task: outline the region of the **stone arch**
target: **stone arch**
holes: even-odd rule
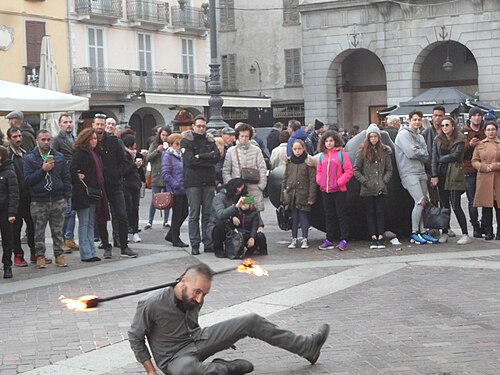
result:
[[[373,51],[361,48],[344,50],[333,59],[327,74],[327,97],[329,108],[333,109],[334,115],[329,117],[329,122],[337,122],[339,127],[349,129],[356,125],[366,128],[370,122],[377,122],[376,111],[378,107],[385,107],[387,103],[387,83],[385,67],[381,60]],[[370,69],[365,68],[370,65]]]
[[[441,41],[430,44],[421,51],[417,56],[413,65],[412,77],[413,97],[428,89],[435,87],[454,87],[473,95],[478,91],[478,78],[479,74],[477,61],[473,53],[466,46],[459,42],[451,40],[449,41]],[[453,65],[452,70],[447,71],[442,68],[448,56]]]
[[[149,107],[141,107],[135,111],[130,117],[128,121],[128,125],[136,132],[136,141],[138,149],[146,148],[148,143],[148,139],[152,136],[152,132],[153,128],[157,125],[165,125],[165,120],[162,114],[157,110],[153,108]]]

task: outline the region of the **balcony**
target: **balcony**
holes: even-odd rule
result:
[[[127,0],[127,18],[134,26],[147,29],[158,30],[167,26],[169,22],[169,4],[164,2],[152,0]]]
[[[122,4],[122,0],[75,0],[75,11],[79,20],[97,24],[113,24],[123,17]]]
[[[207,88],[208,76],[200,75],[153,71],[147,71],[105,68],[80,67],[74,69],[73,90],[75,94],[109,93],[127,95],[137,92],[181,94],[207,94]]]
[[[202,8],[191,7],[187,6],[182,7],[176,6],[171,6],[172,18],[172,27],[174,28],[174,32],[177,32],[186,34],[202,36],[207,32],[208,28],[207,20],[208,14],[205,13]]]

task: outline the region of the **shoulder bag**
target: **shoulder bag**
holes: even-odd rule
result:
[[[83,184],[85,187],[88,198],[92,200],[98,200],[102,199],[103,195],[102,190],[99,188],[89,186],[83,181],[85,180],[80,180]]]
[[[423,222],[424,228],[429,229],[445,229],[449,228],[450,216],[450,208],[444,208],[433,206],[429,201],[424,208],[423,213]]]
[[[153,196],[153,206],[157,209],[163,210],[166,209],[170,209],[172,206],[174,197],[172,192],[161,192],[159,193],[155,193]]]
[[[244,249],[244,241],[243,234],[237,229],[231,229],[226,232],[226,236],[224,242],[224,249],[226,256],[230,259],[241,259],[243,255]]]
[[[242,168],[240,163],[238,150],[238,146],[235,147],[235,148],[237,163],[238,163],[238,167],[240,171],[240,175],[243,180],[244,181],[251,184],[257,184],[260,180],[260,174],[258,169],[254,168]]]

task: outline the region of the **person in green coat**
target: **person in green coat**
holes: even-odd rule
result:
[[[282,192],[281,199],[286,209],[291,212],[292,220],[292,241],[288,247],[290,249],[298,248],[298,226],[300,222],[302,233],[302,238],[300,246],[303,250],[309,248],[308,238],[309,224],[309,213],[311,210],[311,206],[315,203],[317,187],[315,180],[316,174],[316,170],[314,160],[311,156],[307,154],[305,142],[297,138],[292,145],[292,153],[291,157],[287,159],[284,178],[282,186]]]

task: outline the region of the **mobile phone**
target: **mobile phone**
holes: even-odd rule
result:
[[[475,138],[479,139],[480,138],[480,134],[475,134],[474,137]]]
[[[49,155],[46,157],[46,161],[48,162],[52,162],[54,160],[54,156],[53,155]]]
[[[243,204],[253,204],[254,202],[254,196],[249,196],[245,197],[245,198],[243,202]]]

